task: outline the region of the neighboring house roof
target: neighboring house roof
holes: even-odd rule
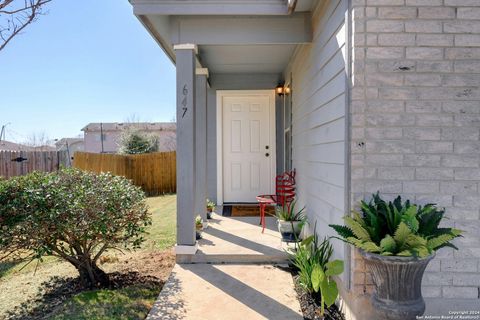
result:
[[[56,147],[48,145],[44,145],[40,146],[30,147],[31,149],[31,151],[56,151]]]
[[[170,122],[154,122],[150,123],[144,122],[140,122],[136,123],[90,123],[80,130],[87,132],[112,131],[120,131],[133,128],[144,131],[176,131],[176,123]]]
[[[63,138],[59,140],[54,144],[58,147],[56,148],[63,146],[67,144],[70,145],[82,142],[84,142],[84,139],[82,138]]]
[[[28,146],[16,143],[3,140],[1,141],[0,142],[0,151],[28,151],[31,149]]]
[[[21,144],[3,140],[1,141],[0,142],[0,151],[56,151],[55,147],[50,146],[46,145],[42,146],[38,146],[34,147]]]

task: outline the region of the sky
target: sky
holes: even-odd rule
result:
[[[9,123],[6,129],[6,141],[23,142],[33,135],[44,133],[51,139],[78,136],[84,126],[91,122],[122,122],[133,116],[142,121],[171,121],[175,115],[175,69],[171,62],[133,14],[131,6],[127,0],[88,0],[78,1],[53,0],[48,6],[48,13],[26,28],[23,33],[12,40],[0,53],[0,126]]]

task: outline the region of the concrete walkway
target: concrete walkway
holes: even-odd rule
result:
[[[266,217],[266,228],[264,234],[259,224],[259,217],[224,217],[218,214],[213,214],[213,219],[209,220],[209,226],[202,234],[203,239],[198,241],[199,248],[195,255],[177,255],[177,263],[149,315],[146,319],[153,320],[161,319],[172,320],[182,319],[203,320],[251,320],[262,319],[289,320],[304,319],[294,290],[291,273],[273,265],[280,263],[285,265],[288,260],[274,217]]]
[[[243,265],[181,264],[177,264],[159,296],[147,319],[152,320],[162,319],[167,320],[187,319],[198,320],[252,320],[256,319],[299,320],[303,318],[293,285],[292,278],[289,272],[280,269],[271,265]]]

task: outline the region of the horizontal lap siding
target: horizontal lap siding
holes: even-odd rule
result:
[[[346,0],[328,0],[318,5],[313,14],[313,44],[298,47],[285,73],[286,79],[292,76],[292,114],[293,167],[297,169],[297,182],[298,202],[307,207],[309,221],[312,226],[316,223],[318,235],[322,237],[333,234],[327,224],[340,222],[345,210],[345,132],[346,128],[345,117],[346,104],[345,41],[346,33],[345,24]],[[335,255],[339,258],[344,258],[344,245],[335,241]]]

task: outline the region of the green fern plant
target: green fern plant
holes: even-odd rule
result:
[[[446,246],[457,249],[450,241],[457,237],[461,236],[462,231],[454,228],[440,228],[439,224],[444,217],[445,210],[438,209],[433,203],[422,206],[411,204],[409,200],[402,202],[400,195],[394,201],[384,202],[377,191],[368,203],[364,201],[360,202],[360,212],[352,210],[352,216],[344,217],[345,225],[330,225],[339,235],[340,239],[365,251],[388,256],[412,256],[425,257],[431,254],[436,250]]]
[[[277,207],[276,214],[277,218],[282,221],[304,221],[306,217],[305,214],[305,207],[299,210],[295,210],[296,204],[296,200],[295,200],[288,205],[284,205],[283,207]]]

